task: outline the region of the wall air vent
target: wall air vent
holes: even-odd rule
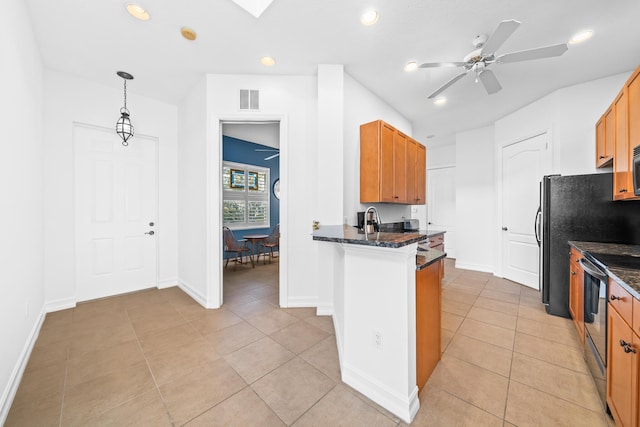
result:
[[[259,110],[259,90],[254,90],[240,89],[240,110],[252,110],[256,111]]]

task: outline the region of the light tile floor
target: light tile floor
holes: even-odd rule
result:
[[[399,426],[405,423],[341,382],[333,326],[330,317],[317,317],[313,308],[278,309],[277,263],[225,270],[224,305],[221,310],[205,310],[177,288],[146,291],[80,304],[74,309],[48,314],[5,425],[10,426],[134,425],[343,426]],[[612,423],[602,410],[570,320],[546,315],[537,292],[487,274],[453,268],[453,261],[447,259],[443,284],[443,357],[420,396],[421,408],[412,426],[606,426]]]

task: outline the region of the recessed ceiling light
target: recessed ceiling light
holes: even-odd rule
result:
[[[275,65],[275,59],[269,56],[265,56],[261,58],[261,63],[265,66],[270,67],[274,65]]]
[[[433,103],[436,105],[444,105],[447,101],[448,100],[444,97],[439,97],[435,99],[434,99]]]
[[[184,38],[190,41],[194,41],[197,37],[197,33],[192,29],[188,27],[182,27],[181,29],[181,33]]]
[[[589,39],[593,36],[593,31],[591,30],[585,30],[580,32],[573,35],[569,42],[572,45],[581,43]]]
[[[375,24],[379,19],[379,14],[376,10],[372,9],[366,11],[362,14],[360,19],[362,24],[367,26]]]
[[[418,68],[418,64],[417,63],[412,61],[413,62],[408,62],[404,67],[404,71],[409,72],[414,71]]]
[[[129,14],[138,19],[141,20],[145,21],[150,19],[150,16],[147,10],[146,10],[142,7],[136,4],[130,3],[126,5],[126,9]]]

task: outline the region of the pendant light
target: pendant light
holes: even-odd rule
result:
[[[126,105],[127,97],[126,88],[127,84],[127,80],[132,80],[134,77],[130,74],[126,72],[122,71],[118,71],[117,75],[123,79],[124,83],[124,106],[120,110],[121,116],[118,120],[116,124],[116,131],[122,139],[122,146],[128,146],[128,141],[134,134],[134,128],[131,123],[129,110],[128,110]]]

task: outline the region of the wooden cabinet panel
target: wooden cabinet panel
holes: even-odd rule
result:
[[[382,123],[381,126],[380,171],[380,201],[387,202],[395,202],[395,197],[394,180],[395,174],[394,170],[395,136],[395,130],[386,124]]]
[[[613,128],[607,139],[606,126],[606,120],[604,114],[596,125],[596,167],[599,168],[609,166],[611,166],[613,158]],[[611,113],[611,122],[614,116]]]
[[[416,198],[414,204],[418,205],[422,205],[426,204],[426,147],[420,144],[417,144],[416,167],[415,189],[415,194]]]
[[[575,248],[571,248],[570,257],[570,281],[569,285],[570,289],[569,296],[569,310],[580,339],[583,344],[585,337],[584,318],[584,271],[579,262],[581,255]]]
[[[628,136],[628,99],[625,87],[617,97],[613,104],[614,126],[614,145],[615,149],[614,158],[614,200],[622,200],[634,197],[630,170],[630,152]]]
[[[417,197],[416,194],[416,180],[418,143],[414,140],[408,137],[407,141],[406,152],[406,158],[407,162],[406,169],[406,197],[407,203],[411,204],[415,203]]]
[[[633,319],[633,297],[614,280],[609,278],[609,304],[614,307],[627,324],[632,325]]]
[[[632,422],[634,410],[634,395],[633,386],[635,382],[631,376],[634,371],[635,353],[625,351],[626,347],[624,344],[633,345],[633,334],[629,326],[610,304],[608,312],[608,334],[609,338],[607,376],[607,402],[617,424],[626,427],[636,424]]]
[[[394,138],[394,150],[393,154],[394,170],[394,176],[393,180],[394,186],[394,202],[407,203],[407,184],[406,180],[407,158],[406,147],[407,149],[407,139],[406,135],[396,131]]]
[[[416,141],[405,135],[383,121],[377,121],[360,125],[360,203],[380,203],[425,204],[425,196],[420,194],[425,193],[426,183],[426,149]]]
[[[419,390],[423,388],[441,357],[441,282],[443,267],[443,260],[439,260],[422,270],[416,271],[416,380]]]

